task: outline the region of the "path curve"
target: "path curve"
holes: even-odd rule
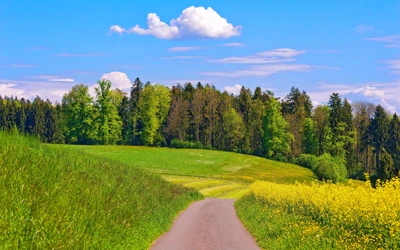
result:
[[[255,241],[250,234],[244,227],[238,218],[234,209],[234,200],[230,199],[224,199],[209,198],[192,203],[186,210],[181,213],[175,221],[170,231],[166,233],[154,242],[150,250],[253,250],[260,249]]]

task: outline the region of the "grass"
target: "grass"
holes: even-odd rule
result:
[[[51,145],[54,147],[65,147],[83,151],[96,156],[101,156],[127,164],[135,168],[145,169],[163,176],[163,178],[171,182],[195,188],[206,197],[231,198],[239,198],[247,193],[249,185],[257,180],[272,181],[279,183],[312,182],[317,180],[311,170],[296,165],[269,160],[264,158],[230,152],[192,149],[182,149],[126,146],[89,146],[67,145]]]
[[[298,184],[280,184],[259,181],[252,184],[248,194],[237,201],[235,205],[238,215],[244,224],[257,240],[261,247],[268,249],[400,249],[400,178],[396,177],[389,182],[384,183],[375,189],[367,182],[362,186],[351,182],[346,184],[314,183],[310,185]]]
[[[169,229],[178,213],[193,201],[202,199],[202,195],[193,189],[171,184],[158,176],[123,163],[97,156],[93,156],[64,147],[41,145],[37,140],[15,135],[10,135],[0,132],[0,249],[147,249],[156,238]]]

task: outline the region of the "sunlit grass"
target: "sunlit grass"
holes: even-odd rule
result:
[[[42,145],[37,140],[15,135],[13,136],[0,132],[0,249],[147,249],[156,238],[169,229],[178,213],[194,201],[203,198],[196,190],[172,184],[155,175],[119,162],[87,154],[63,147]]]
[[[311,170],[296,165],[269,160],[264,158],[230,152],[192,149],[181,149],[123,146],[87,146],[63,145],[60,147],[68,147],[95,155],[99,155],[128,164],[133,167],[145,169],[155,173],[161,174],[166,180],[189,187],[195,188],[206,197],[231,198],[239,198],[246,193],[249,185],[255,181],[259,180],[272,181],[279,183],[312,182],[317,181]]]

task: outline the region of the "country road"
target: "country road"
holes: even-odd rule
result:
[[[166,233],[156,240],[150,250],[253,250],[260,249],[255,241],[239,220],[234,209],[234,200],[223,199],[208,198],[204,200],[192,203],[186,210],[181,213],[174,223],[170,231]]]

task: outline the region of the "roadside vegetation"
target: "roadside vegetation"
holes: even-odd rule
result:
[[[366,182],[364,186],[356,186],[330,183],[322,184],[312,183],[308,185],[298,184],[292,185],[267,182],[256,182],[251,185],[249,194],[243,197],[235,203],[238,215],[244,224],[256,239],[260,246],[266,249],[400,249],[400,207],[400,179],[396,177],[389,181],[376,183],[376,188],[372,187],[370,182]]]
[[[203,198],[196,190],[171,184],[158,176],[122,163],[64,148],[56,148],[43,145],[36,139],[0,132],[0,249],[147,249],[156,238],[169,229],[178,213],[194,201]]]

